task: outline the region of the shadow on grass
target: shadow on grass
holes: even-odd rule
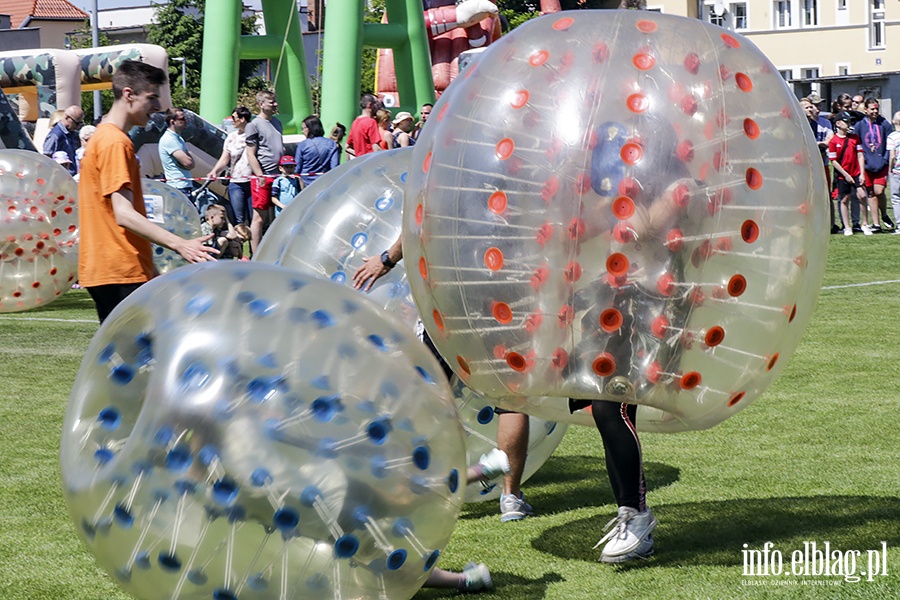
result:
[[[545,573],[541,578],[531,579],[508,573],[492,571],[491,575],[495,585],[495,593],[482,593],[477,596],[484,600],[489,600],[493,598],[511,598],[509,597],[538,600],[545,597],[548,585],[565,580],[558,573]],[[460,597],[460,593],[454,590],[422,589],[415,596],[415,600],[421,600],[456,597]]]
[[[544,466],[522,486],[528,500],[540,514],[553,514],[590,506],[599,506],[616,503],[609,485],[603,458],[594,456],[567,456],[563,457],[551,457]],[[644,468],[648,491],[656,490],[672,484],[680,478],[679,468],[656,462],[644,462]],[[498,510],[497,500],[468,504],[460,519],[476,519],[496,514]]]
[[[621,567],[627,569],[693,565],[716,566],[741,566],[743,543],[751,549],[760,549],[769,540],[788,558],[793,550],[803,549],[803,541],[814,541],[821,546],[826,541],[831,542],[831,547],[842,551],[878,549],[882,540],[892,547],[900,543],[900,498],[882,498],[859,496],[815,496],[763,499],[749,499],[667,505],[652,508],[660,523],[654,534],[656,554],[652,559]],[[602,536],[603,519],[592,518],[579,520],[545,530],[533,543],[533,547],[542,552],[565,559],[593,561],[599,557],[600,549],[591,551],[592,544]]]

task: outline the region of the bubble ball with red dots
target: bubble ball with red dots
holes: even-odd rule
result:
[[[828,230],[824,171],[805,116],[773,64],[747,39],[700,21],[638,11],[576,11],[533,19],[492,45],[441,97],[414,150],[405,199],[403,243],[411,290],[430,336],[460,378],[486,396],[603,399],[634,403],[656,409],[650,430],[671,431],[711,427],[745,407],[772,382],[796,347],[810,317],[823,274]]]
[[[0,313],[21,311],[45,305],[67,292],[77,278],[78,227],[77,208],[77,184],[65,169],[50,159],[37,153],[18,150],[0,150],[0,272]]]

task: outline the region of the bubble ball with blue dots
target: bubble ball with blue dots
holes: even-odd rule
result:
[[[200,215],[194,206],[182,192],[164,182],[145,178],[141,182],[147,218],[168,231],[184,239],[193,239],[201,236],[201,222]],[[157,244],[152,244],[154,266],[161,275],[171,270],[189,264],[175,251]]]
[[[404,191],[413,149],[409,147],[373,153],[345,163],[323,175],[300,194],[272,224],[253,259],[311,273],[349,287],[353,285],[353,275],[367,257],[379,255],[400,237]],[[412,326],[418,321],[418,314],[410,290],[405,269],[398,267],[379,279],[367,293],[370,299]]]
[[[383,597],[408,599],[421,587],[449,538],[463,501],[465,462],[463,434],[450,389],[433,356],[399,323],[352,290],[296,272],[264,264],[219,262],[187,266],[145,284],[118,306],[95,335],[75,380],[64,423],[61,458],[65,497],[80,536],[103,568],[126,590],[141,599],[197,598],[226,599]]]

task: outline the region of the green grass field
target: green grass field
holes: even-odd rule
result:
[[[766,393],[740,415],[711,430],[681,435],[642,435],[651,506],[659,518],[654,559],[618,569],[595,562],[600,551],[591,549],[616,509],[607,483],[598,433],[572,426],[556,453],[524,489],[539,516],[528,521],[500,524],[497,503],[467,505],[440,565],[458,571],[468,559],[489,564],[497,589],[485,599],[702,598],[900,598],[900,424],[896,369],[900,361],[900,282],[826,289],[830,287],[900,280],[900,236],[832,236],[825,283],[811,326],[786,371]],[[57,454],[65,405],[83,353],[97,328],[93,306],[85,291],[73,291],[45,309],[0,318],[0,600],[127,599],[85,551],[65,510],[61,489]],[[813,541],[821,548],[827,540],[833,549],[863,551],[856,572],[866,570],[866,551],[888,547],[887,574],[853,584],[840,577],[750,577],[743,575],[742,549],[760,550],[769,541],[789,560],[792,552]],[[416,598],[451,598],[450,592],[426,590]]]

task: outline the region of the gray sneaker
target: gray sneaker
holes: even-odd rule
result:
[[[609,522],[604,529],[610,531],[593,547],[596,548],[605,542],[600,561],[605,562],[623,562],[631,559],[630,554],[639,554],[642,550],[646,554],[648,550],[652,554],[652,538],[648,545],[644,543],[658,523],[649,508],[642,512],[630,507],[620,506],[616,517]]]
[[[534,515],[532,507],[524,499],[524,493],[518,496],[511,494],[501,494],[500,500],[501,518],[501,522],[520,520]]]
[[[490,573],[487,567],[484,563],[477,563],[471,562],[466,564],[463,570],[465,577],[465,593],[478,593],[484,591],[493,591],[494,587]]]

